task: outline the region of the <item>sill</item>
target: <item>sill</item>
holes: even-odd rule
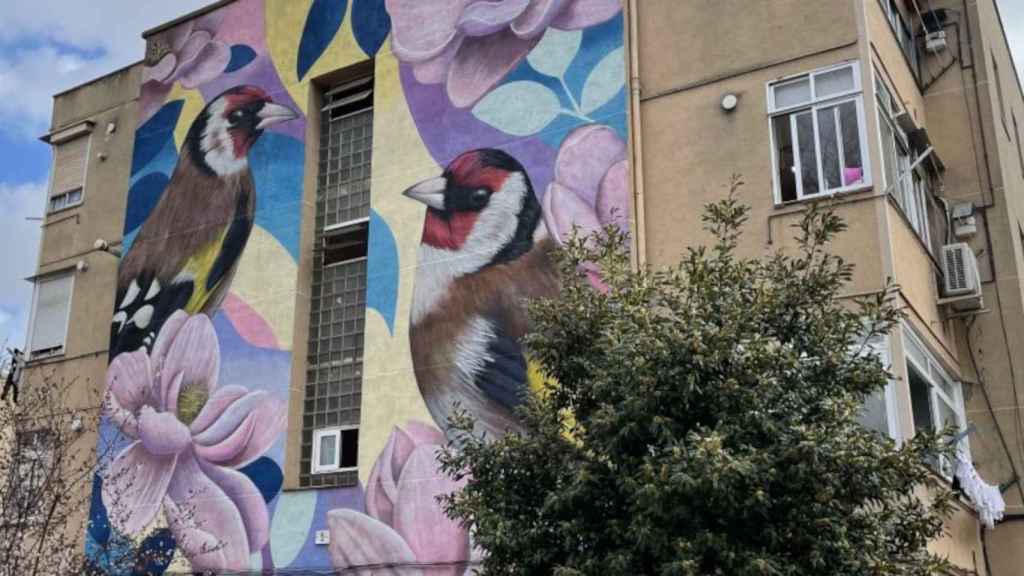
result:
[[[335,468],[323,470],[315,470],[310,473],[314,476],[320,475],[335,474],[353,472],[357,472],[359,467],[347,467],[345,468]]]
[[[62,214],[81,207],[85,202],[81,201],[77,203],[72,205],[68,205],[56,210],[48,211],[46,217],[47,219],[53,216]]]
[[[845,200],[850,199],[858,199],[863,193],[872,191],[875,187],[870,183],[866,183],[839,189],[834,191],[807,196],[793,200],[779,202],[775,202],[774,207],[776,211],[783,213],[793,212],[802,210],[804,205],[809,203],[837,199]]]
[[[66,350],[62,348],[58,351],[53,352],[40,355],[41,354],[30,354],[29,358],[26,362],[26,367],[30,367],[45,364],[57,360],[64,360]]]

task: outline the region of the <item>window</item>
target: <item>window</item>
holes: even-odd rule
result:
[[[894,407],[894,384],[891,380],[885,388],[877,391],[866,399],[859,418],[860,423],[867,428],[894,439],[900,439],[899,428]],[[884,367],[888,368],[891,364],[888,338],[883,337],[869,341],[863,353],[875,355]]]
[[[886,15],[897,41],[901,48],[914,75],[919,78],[920,74],[919,62],[920,58],[915,38],[910,27],[899,8],[897,0],[881,0],[883,9]]]
[[[36,283],[31,326],[29,338],[29,358],[37,358],[55,355],[63,353],[69,318],[73,281],[73,276],[70,272],[59,275],[38,279]]]
[[[50,479],[53,466],[53,437],[49,430],[34,430],[30,431],[17,432],[15,436],[15,450],[10,456],[8,487],[4,504],[4,515],[9,522],[31,521],[39,513],[38,509],[45,499],[46,483]]]
[[[1006,119],[1006,111],[1000,68],[993,52],[991,55],[993,70],[994,83],[996,87],[999,110],[999,116],[1004,128],[1007,138],[1011,139],[1009,128]]]
[[[866,167],[867,154],[863,129],[863,109],[858,65],[846,64],[769,85],[769,103],[775,172],[776,201],[790,202],[820,195],[854,189],[866,185],[869,173]]]
[[[54,144],[54,154],[53,171],[51,181],[48,212],[51,213],[78,205],[82,202],[88,156],[90,145],[90,137],[86,135],[76,137]]]
[[[314,448],[312,470],[313,474],[319,474],[343,471],[356,471],[358,454],[358,427],[345,427],[332,429],[323,429],[315,431],[313,444]]]
[[[960,383],[953,380],[912,331],[905,327],[903,331],[908,383],[915,432],[941,432],[950,426],[961,432],[967,428],[965,411]],[[953,470],[951,461],[942,460],[936,463],[943,474],[952,477]]]
[[[326,93],[322,114],[312,283],[300,474],[300,487],[322,487],[357,484],[356,465],[360,416],[366,299],[373,113],[372,79],[365,79],[335,88]]]
[[[878,109],[880,141],[886,190],[891,194],[914,230],[926,245],[932,251],[929,223],[929,212],[932,195],[932,177],[919,163],[916,167],[908,137],[899,126],[895,118],[902,112],[902,107],[882,78],[876,73],[875,78],[875,92]]]

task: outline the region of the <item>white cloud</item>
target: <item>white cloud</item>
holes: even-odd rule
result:
[[[209,0],[19,0],[4,2],[3,16],[0,20],[0,130],[8,130],[19,136],[38,136],[48,128],[53,94],[137,61],[144,55],[143,31],[208,4]]]
[[[40,233],[40,221],[25,219],[42,217],[45,198],[46,183],[39,183],[14,186],[0,183],[0,204],[5,208],[0,214],[0,245],[4,252],[0,266],[0,344],[7,340],[10,345],[22,345],[28,318],[32,292],[32,285],[23,279],[34,274],[36,268]]]

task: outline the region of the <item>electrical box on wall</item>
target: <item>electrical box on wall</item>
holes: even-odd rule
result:
[[[977,234],[977,223],[973,204],[969,202],[956,203],[952,208],[950,216],[953,230],[953,234],[957,239],[962,240],[973,236]]]
[[[314,541],[316,545],[328,545],[330,542],[330,534],[328,530],[317,530],[315,533],[315,539]]]

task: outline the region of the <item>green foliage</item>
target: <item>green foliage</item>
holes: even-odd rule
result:
[[[475,543],[486,551],[482,575],[629,576],[642,575],[931,575],[946,564],[926,551],[926,544],[941,533],[951,496],[925,462],[944,445],[940,438],[919,437],[900,447],[857,423],[865,398],[885,387],[888,375],[866,343],[888,332],[899,319],[890,290],[855,302],[839,299],[853,269],[826,248],[846,226],[831,210],[810,207],[798,227],[799,251],[760,259],[741,259],[735,252],[748,211],[733,195],[707,208],[704,222],[717,240],[712,246],[692,249],[675,269],[634,272],[625,251],[626,237],[611,227],[599,238],[572,240],[558,259],[566,281],[560,297],[533,304],[529,350],[554,382],[548,392],[532,399],[520,413],[530,433],[497,439],[474,436],[472,417],[462,412],[452,419],[460,437],[441,454],[446,473],[471,479],[465,489],[444,499],[449,514],[473,528]],[[581,270],[599,266],[608,290],[596,293]]]

